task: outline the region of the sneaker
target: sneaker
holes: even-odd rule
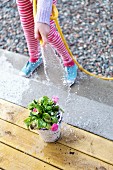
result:
[[[77,75],[77,71],[78,67],[75,65],[71,66],[65,66],[65,70],[66,74],[64,83],[70,85],[68,86],[72,86],[75,82]]]
[[[26,65],[23,67],[20,73],[20,75],[27,78],[30,77],[37,67],[39,67],[43,62],[41,56],[36,62],[32,62],[28,61]]]

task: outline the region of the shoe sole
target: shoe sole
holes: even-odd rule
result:
[[[64,81],[63,83],[66,87],[66,85],[70,87],[74,85],[76,81],[76,78],[74,82],[69,82],[65,80]]]
[[[64,85],[68,85],[69,87],[73,86],[76,82],[76,81],[78,74],[78,68],[77,70],[77,74],[75,80],[72,82],[67,82],[69,81],[65,79],[63,83]]]

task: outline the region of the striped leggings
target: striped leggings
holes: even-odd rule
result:
[[[34,26],[33,11],[33,7],[30,1],[31,0],[16,0],[17,2],[18,9],[20,16],[20,18],[24,33],[27,43],[30,59],[28,60],[35,63],[38,58],[39,56],[38,57],[39,45],[39,41],[34,38]],[[50,21],[50,32],[48,36],[48,41],[57,52],[62,58],[64,66],[70,66],[74,65],[74,63],[65,47],[59,34],[56,30],[55,26],[54,21]],[[56,4],[56,1],[58,0],[53,0],[53,3]]]

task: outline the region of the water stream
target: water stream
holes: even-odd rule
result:
[[[47,47],[45,47],[45,48],[41,46],[41,50],[42,56],[44,67],[44,71],[47,81],[50,82],[50,77],[49,79],[47,68],[48,70],[47,66],[45,52],[46,49],[47,51]]]

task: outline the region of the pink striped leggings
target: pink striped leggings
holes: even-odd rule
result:
[[[33,11],[33,7],[30,1],[31,0],[16,0],[17,2],[19,12],[20,16],[20,18],[24,33],[26,39],[29,52],[30,57],[29,61],[33,62],[37,62],[36,61],[38,58],[39,40],[38,42],[34,37],[34,26]],[[50,21],[50,32],[48,36],[48,41],[55,49],[62,58],[64,66],[70,66],[74,65],[74,63],[65,47],[59,34],[56,30],[54,23],[54,21]],[[56,4],[56,1],[58,0],[53,0],[53,3]]]

